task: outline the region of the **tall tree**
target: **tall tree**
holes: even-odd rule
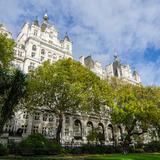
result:
[[[60,60],[53,64],[46,62],[41,66],[34,71],[29,74],[28,79],[28,96],[26,101],[30,104],[26,105],[32,109],[50,110],[49,111],[55,114],[59,117],[59,123],[57,128],[56,137],[57,141],[60,141],[60,135],[62,127],[63,117],[64,113],[70,111],[68,112],[84,111],[88,112],[91,111],[99,111],[101,105],[107,103],[104,99],[103,93],[108,91],[107,84],[101,81],[99,77],[98,77],[92,72],[86,68],[82,66],[79,62],[76,62],[71,59],[66,59],[64,60]]]
[[[10,64],[11,60],[13,60],[14,56],[13,51],[14,45],[15,47],[15,43],[12,39],[8,39],[5,35],[0,34],[0,67],[7,68],[8,68],[8,67]]]
[[[125,149],[129,147],[128,146],[131,142],[134,135],[138,136],[142,135],[147,132],[150,127],[154,124],[156,118],[158,120],[157,112],[158,113],[159,113],[159,109],[157,105],[158,100],[153,87],[149,87],[137,86],[129,84],[127,84],[123,82],[114,81],[113,86],[114,86],[115,96],[115,102],[113,106],[112,112],[111,114],[113,123],[120,125],[125,127],[125,133],[123,136],[123,145]]]
[[[2,95],[5,91],[6,90],[8,89],[10,85],[9,86],[11,78],[10,73],[7,72],[9,72],[10,64],[14,57],[14,48],[13,50],[15,43],[12,39],[8,39],[5,35],[1,34],[0,35],[0,95]]]
[[[13,54],[15,42],[13,40],[9,39],[5,36],[0,34],[0,136],[3,132],[3,128],[6,122],[11,119],[11,118],[14,113],[14,111],[19,103],[19,102],[24,95],[25,91],[25,87],[26,83],[25,80],[25,76],[21,71],[13,69],[11,69],[11,65],[10,64],[14,57],[14,52]]]
[[[23,97],[24,97],[26,89],[26,82],[25,78],[26,76],[20,71],[19,70],[15,70],[15,73],[14,71],[12,75],[11,72],[9,75],[4,73],[3,72],[3,77],[0,78],[2,83],[3,82],[4,82],[4,79],[6,83],[4,83],[3,84],[4,87],[1,88],[0,97],[0,135],[3,133],[3,129],[6,122],[11,119],[14,114],[14,110],[15,111],[17,106],[22,98]]]

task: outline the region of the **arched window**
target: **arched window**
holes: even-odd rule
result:
[[[53,59],[56,60],[57,58],[56,54],[54,52],[53,57]]]
[[[98,127],[99,130],[98,137],[100,144],[104,144],[105,139],[104,130],[104,126],[101,122],[100,124],[99,122]]]
[[[74,133],[74,138],[77,139],[82,139],[82,126],[80,121],[79,120],[75,120],[74,123],[73,129]]]
[[[99,132],[102,132],[100,133],[104,134],[104,127],[102,123],[100,123],[98,124]]]
[[[123,139],[122,134],[122,130],[121,126],[118,126],[118,134],[117,132],[118,140],[121,141],[122,141],[122,137]]]
[[[45,50],[43,48],[41,51],[42,56],[43,55],[45,55]]]
[[[108,126],[108,137],[109,141],[113,141],[114,137],[113,127],[110,123]]]
[[[36,51],[36,45],[33,45],[32,48],[33,51]]]
[[[93,124],[90,120],[88,123],[87,121],[87,130],[88,134],[93,131]]]

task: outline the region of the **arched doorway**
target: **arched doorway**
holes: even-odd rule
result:
[[[80,121],[80,119],[79,121],[78,119],[74,121],[73,131],[74,133],[74,139],[78,140],[82,139],[82,125]]]
[[[104,144],[105,139],[104,130],[104,125],[101,123],[99,123],[98,126],[99,133],[98,134],[98,138],[101,145]]]

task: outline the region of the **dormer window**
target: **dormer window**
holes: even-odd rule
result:
[[[37,36],[38,32],[37,30],[34,30],[34,36]]]
[[[42,56],[43,55],[45,55],[45,50],[43,48],[41,51]]]
[[[36,45],[33,45],[32,48],[33,51],[36,51]]]

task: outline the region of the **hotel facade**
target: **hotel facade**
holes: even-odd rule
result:
[[[27,22],[23,26],[15,41],[16,41],[16,46],[14,49],[15,60],[12,63],[12,65],[18,68],[27,74],[31,70],[32,70],[40,65],[45,61],[48,60],[52,63],[54,63],[60,59],[71,58],[73,59],[72,45],[72,41],[66,33],[63,39],[59,39],[58,31],[55,26],[50,24],[49,18],[47,14],[45,14],[40,23],[36,17],[31,24]],[[89,115],[85,114],[78,113],[74,114],[69,113],[63,114],[64,118],[61,136],[61,143],[64,145],[79,145],[87,143],[87,136],[93,128],[99,128],[99,130],[104,136],[104,144],[110,145],[114,143],[115,139],[118,143],[122,140],[122,136],[125,131],[123,126],[113,126],[110,120],[109,109],[107,106],[99,117],[94,113]],[[32,133],[41,133],[48,138],[55,138],[58,121],[58,117],[51,113],[38,111],[31,114],[24,110],[16,112],[14,117],[5,125],[4,130],[4,134],[2,136],[10,141],[20,141],[24,137],[28,136]],[[82,55],[79,60],[83,66],[88,68],[102,79],[107,79],[111,77],[117,77],[125,81],[136,85],[141,83],[139,74],[135,71],[132,71],[129,65],[122,64],[117,56],[114,57],[113,63],[109,64],[104,67],[102,67],[101,63],[93,60],[91,56],[83,57]],[[0,33],[5,34],[8,38],[12,38],[12,34],[7,30],[5,26],[0,25]]]

